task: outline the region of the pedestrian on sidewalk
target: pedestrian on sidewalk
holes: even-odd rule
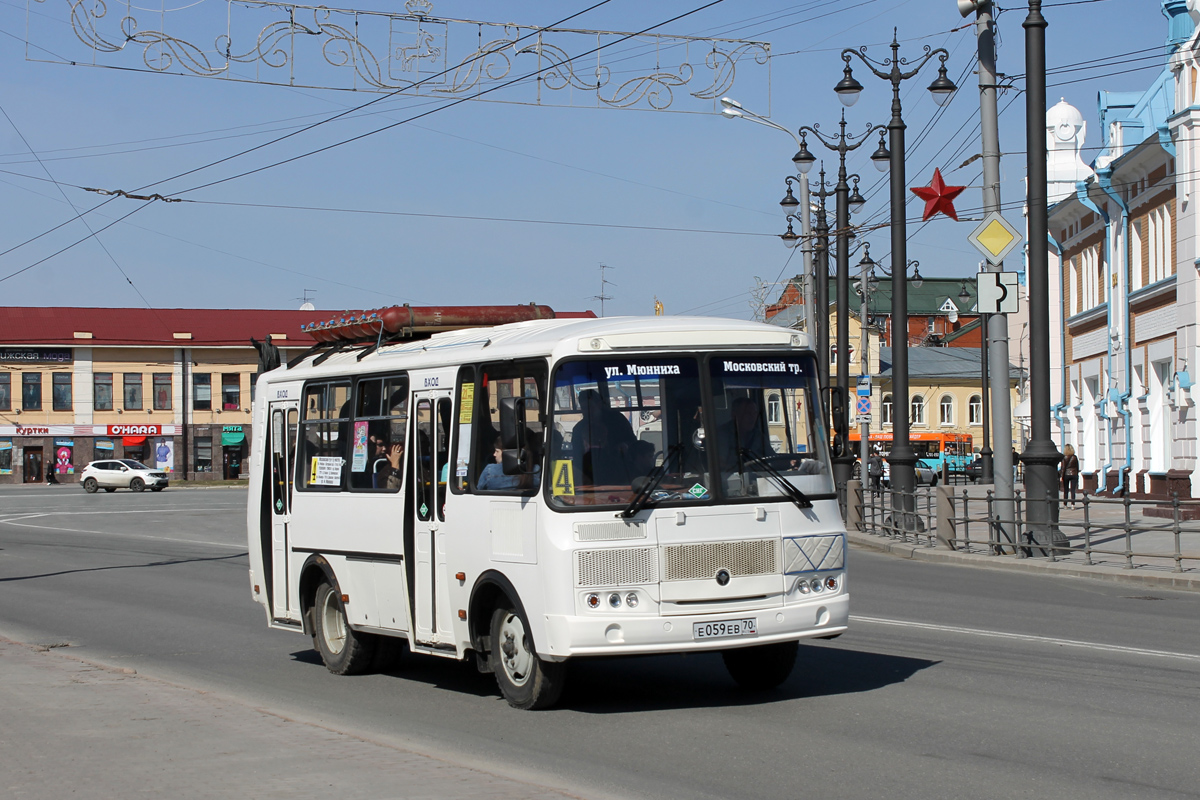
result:
[[[883,472],[883,462],[878,450],[872,450],[869,456],[867,471],[870,482],[870,487],[873,494],[879,494],[881,491],[881,483]]]
[[[1075,507],[1079,469],[1079,463],[1073,447],[1067,443],[1064,447],[1064,456],[1060,466],[1061,479],[1063,490],[1063,501],[1064,507],[1069,501],[1071,509]]]
[[[54,485],[59,483],[56,476],[54,463],[48,463],[46,469],[45,481],[47,485]]]

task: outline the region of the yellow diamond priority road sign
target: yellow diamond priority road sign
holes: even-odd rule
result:
[[[1022,242],[1022,236],[999,212],[990,212],[973,232],[968,236],[968,240],[981,252],[990,264],[999,265],[1010,252]]]

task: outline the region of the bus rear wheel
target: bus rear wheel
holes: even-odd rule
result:
[[[339,592],[327,581],[323,581],[316,591],[313,610],[313,634],[314,646],[320,654],[325,665],[330,672],[341,675],[360,674],[370,670],[374,655],[374,637],[368,634],[358,634],[349,627]]]
[[[798,652],[798,642],[792,641],[723,651],[722,656],[727,670],[736,683],[745,690],[759,692],[774,689],[787,680],[793,670]]]
[[[491,639],[490,660],[501,694],[512,707],[523,710],[543,709],[553,706],[561,696],[565,681],[565,663],[541,660],[533,648],[527,622],[521,612],[503,604],[494,611],[490,625]]]

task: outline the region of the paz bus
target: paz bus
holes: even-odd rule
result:
[[[566,661],[597,656],[719,651],[734,681],[750,689],[774,688],[790,675],[801,639],[836,637],[848,628],[844,529],[830,466],[813,351],[804,335],[764,324],[707,318],[632,318],[544,319],[446,331],[411,340],[419,325],[397,324],[398,334],[353,320],[321,327],[313,351],[260,376],[256,391],[247,522],[251,589],[270,627],[309,635],[330,672],[349,675],[374,669],[400,650],[472,662],[494,675],[502,695],[516,709],[554,705],[564,687]]]

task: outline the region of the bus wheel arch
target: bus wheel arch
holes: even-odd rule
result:
[[[301,609],[301,615],[304,634],[311,636],[315,633],[313,614],[316,592],[321,583],[326,581],[340,591],[340,587],[338,583],[332,567],[324,557],[314,554],[309,557],[301,569],[299,585],[299,598]]]
[[[524,616],[525,611],[515,587],[504,574],[494,570],[488,570],[479,576],[472,588],[469,604],[468,622],[471,645],[479,657],[480,671],[491,672],[489,657],[490,649],[491,624],[493,612],[499,605],[508,602]]]

